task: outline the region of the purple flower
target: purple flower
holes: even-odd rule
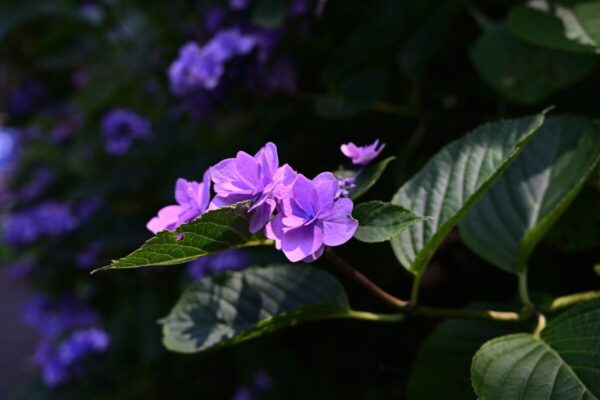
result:
[[[268,238],[274,240],[278,249],[282,250],[288,259],[293,262],[301,261],[310,262],[321,256],[326,246],[338,246],[348,241],[357,229],[358,223],[351,215],[353,207],[352,200],[345,198],[335,199],[339,189],[338,182],[333,174],[325,171],[311,181],[299,173],[291,188],[290,196],[281,200],[278,207],[279,213],[267,224],[265,232]]]
[[[229,8],[232,10],[237,11],[247,9],[251,2],[250,0],[229,0]]]
[[[175,197],[178,204],[166,206],[159,211],[157,216],[151,219],[147,225],[148,229],[155,234],[163,230],[175,230],[178,226],[195,218],[202,214],[208,207],[210,199],[210,183],[208,170],[204,175],[202,182],[188,181],[180,177],[176,182]]]
[[[4,239],[7,244],[11,246],[16,247],[30,244],[37,240],[41,232],[31,212],[22,211],[24,212],[13,213],[7,216],[4,226]]]
[[[212,33],[220,29],[224,21],[226,16],[224,11],[221,7],[215,6],[211,6],[204,10],[203,9],[204,19],[204,27],[207,32]]]
[[[250,263],[250,259],[247,253],[239,249],[234,249],[199,258],[188,264],[187,269],[187,275],[194,280],[200,280],[207,276],[221,273],[229,271],[239,271],[247,267]]]
[[[9,114],[18,117],[25,117],[36,111],[47,103],[47,90],[45,85],[38,81],[31,80],[24,83],[10,93],[8,100],[8,110]]]
[[[356,175],[352,175],[354,176],[335,176],[338,181],[339,188],[336,197],[348,197],[350,193],[350,189],[354,188],[355,187]]]
[[[43,167],[35,170],[28,181],[19,191],[19,200],[26,202],[36,199],[46,191],[56,180],[56,174],[48,168],[43,168]]]
[[[128,151],[134,140],[139,139],[147,139],[150,135],[151,128],[149,122],[144,118],[132,111],[123,109],[115,109],[108,112],[104,117],[102,121],[102,132],[105,138],[105,149],[108,154],[115,155],[124,155]]]
[[[23,311],[23,320],[29,325],[35,328],[40,336],[48,339],[60,337],[65,331],[82,328],[88,328],[97,323],[98,317],[95,311],[90,307],[72,295],[65,295],[58,299],[52,299],[45,295],[37,295],[25,304]]]
[[[36,207],[33,218],[37,221],[39,232],[53,236],[60,236],[72,231],[77,227],[78,221],[67,204],[61,203],[54,201],[46,201]]]
[[[377,139],[374,143],[364,146],[357,146],[352,142],[345,144],[341,144],[341,150],[343,154],[351,159],[353,164],[361,165],[365,165],[369,164],[372,160],[378,156],[385,147],[385,144],[379,145],[379,140]]]
[[[8,170],[12,167],[16,158],[17,154],[18,147],[14,132],[11,130],[0,128],[0,172]]]
[[[103,331],[96,328],[89,328],[82,330],[78,330],[61,342],[58,348],[58,355],[62,363],[66,365],[70,365],[92,352],[102,352],[108,347],[109,343],[108,335]]]
[[[242,201],[252,201],[249,211],[253,213],[250,220],[250,230],[253,234],[263,228],[271,216],[277,204],[277,200],[284,197],[295,177],[296,173],[286,164],[280,167],[276,147],[273,143],[269,142],[256,153],[254,157],[242,151],[238,152],[235,158],[229,158],[222,161],[210,168],[210,172],[216,194],[211,204],[211,208],[226,206]]]
[[[233,400],[257,400],[257,399],[252,392],[252,391],[245,387],[241,387],[236,390],[236,391],[232,399]]]

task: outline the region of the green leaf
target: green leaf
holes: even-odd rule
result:
[[[389,157],[375,164],[373,164],[368,167],[358,175],[355,182],[355,186],[349,190],[349,197],[355,200],[359,198],[369,190],[379,179],[385,170],[388,164],[396,158],[394,157]]]
[[[524,148],[543,123],[544,112],[535,116],[512,120],[508,120],[484,125],[445,147],[427,163],[421,171],[401,187],[392,199],[392,203],[405,207],[421,215],[432,216],[433,219],[414,226],[391,240],[393,249],[399,261],[412,273],[420,274],[444,238],[475,203],[479,200]]]
[[[410,373],[407,390],[409,400],[433,399],[456,400],[473,400],[475,396],[470,381],[470,368],[473,356],[479,348],[487,341],[495,337],[508,333],[507,326],[493,321],[463,320],[447,320],[440,323],[423,342],[420,347]]]
[[[163,342],[169,350],[186,353],[200,352],[217,346],[221,347],[237,343],[281,329],[309,321],[322,319],[351,317],[347,296],[341,284],[327,272],[305,265],[279,265],[262,268],[253,267],[238,273],[232,273],[201,280],[188,288],[170,313],[163,321]]]
[[[216,210],[206,212],[198,218],[177,228],[176,231],[162,231],[142,245],[139,249],[125,257],[114,261],[110,265],[98,269],[92,272],[109,269],[134,268],[159,265],[173,265],[185,263],[203,256],[229,249],[270,244],[264,237],[258,234],[253,235],[249,233],[247,214],[248,207],[247,203],[238,203],[229,207],[223,207]]]
[[[599,50],[597,46],[582,30],[571,10],[562,5],[556,4],[555,12],[552,12],[553,7],[549,6],[548,2],[542,0],[523,5],[516,6],[511,9],[508,16],[508,23],[512,32],[520,38],[535,45],[560,50],[584,53],[594,53]]]
[[[472,372],[472,383],[479,398],[491,400],[495,399],[528,400],[596,399],[600,397],[600,319],[600,300],[593,300],[569,310],[549,322],[539,337],[525,333],[503,336],[492,340],[483,345],[473,359]]]
[[[419,216],[404,207],[380,201],[373,201],[357,205],[353,211],[353,216],[359,221],[359,225],[354,237],[361,241],[370,243],[387,241],[401,232],[419,222],[426,220],[426,217]]]
[[[482,34],[471,52],[471,58],[479,74],[485,82],[507,99],[516,103],[526,105],[538,103],[548,96],[574,83],[588,75],[597,66],[598,58],[592,55],[569,53],[542,48],[531,45],[516,38],[505,25],[498,25]]]
[[[525,268],[529,257],[534,248],[548,230],[574,199],[600,160],[600,126],[586,118],[573,116],[549,117],[536,136],[519,157],[491,189],[460,223],[461,235],[469,247],[489,262],[509,272],[515,272]]]

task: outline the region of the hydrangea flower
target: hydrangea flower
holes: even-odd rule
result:
[[[178,204],[166,206],[159,211],[157,216],[151,219],[147,225],[148,229],[155,234],[163,230],[175,230],[178,226],[195,218],[202,214],[208,207],[210,199],[210,181],[208,171],[204,175],[202,182],[188,181],[182,178],[178,179],[176,183],[175,194],[175,198]]]
[[[229,205],[242,201],[252,201],[249,211],[253,213],[250,220],[250,232],[255,233],[264,227],[275,209],[278,200],[284,197],[297,174],[286,164],[280,168],[276,146],[270,141],[256,153],[254,157],[242,151],[238,152],[235,158],[229,158],[222,161],[210,168],[210,172],[216,194],[211,204],[213,208]]]
[[[104,117],[102,121],[102,132],[105,138],[105,149],[108,154],[115,155],[124,155],[130,148],[134,140],[139,139],[146,139],[150,136],[151,128],[149,122],[143,117],[132,111],[124,109],[115,109],[108,112]]]
[[[66,204],[53,201],[46,201],[30,209],[10,214],[6,219],[4,230],[4,236],[7,243],[13,246],[27,245],[35,241],[42,235],[46,234],[50,236],[60,236],[70,232],[78,226],[79,222],[77,218],[72,212],[70,207]]]
[[[265,233],[268,238],[275,241],[276,248],[282,250],[288,259],[293,262],[301,261],[310,262],[321,256],[326,246],[338,246],[348,241],[354,234],[358,225],[358,221],[351,217],[353,206],[352,200],[345,198],[335,199],[339,189],[338,181],[332,173],[325,172],[310,180],[299,174],[291,186],[290,196],[281,200],[278,207],[279,212],[266,226]]]
[[[243,10],[249,7],[249,6],[251,2],[250,0],[229,0],[229,8],[232,10],[236,11]]]
[[[17,142],[15,138],[14,132],[10,130],[0,128],[0,172],[7,170],[11,167],[16,157],[17,153]]]
[[[187,269],[187,275],[194,280],[199,280],[204,278],[204,277],[229,271],[239,271],[250,265],[250,259],[247,253],[240,249],[233,249],[219,253],[199,258],[188,264]]]
[[[380,145],[378,138],[374,143],[364,146],[358,146],[351,142],[346,144],[341,144],[341,150],[343,154],[351,159],[353,164],[362,165],[367,165],[374,159],[378,156],[385,147],[385,143]]]
[[[180,50],[179,56],[171,65],[169,69],[169,77],[171,88],[174,94],[181,96],[200,89],[213,90],[218,86],[225,71],[225,63],[236,56],[248,54],[256,44],[254,36],[242,34],[238,29],[228,29],[220,31],[207,43],[202,48],[193,42],[186,43]]]

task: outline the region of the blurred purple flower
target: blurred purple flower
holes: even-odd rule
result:
[[[83,221],[87,219],[93,215],[97,211],[101,208],[104,202],[103,198],[99,196],[95,196],[84,200],[80,203],[75,206],[75,213],[78,218]]]
[[[97,242],[93,242],[81,251],[75,255],[75,264],[78,268],[85,269],[90,269],[97,266],[99,257],[103,249],[102,243],[95,241]]]
[[[299,17],[308,14],[315,6],[315,1],[311,0],[292,0],[290,7],[290,16],[295,17]]]
[[[271,376],[263,369],[260,369],[255,372],[253,377],[252,384],[253,389],[261,393],[265,393],[271,390],[273,384]]]
[[[97,323],[98,317],[95,311],[89,306],[82,302],[73,295],[64,295],[57,299],[52,299],[43,293],[34,297],[27,302],[23,310],[23,320],[29,325],[36,329],[41,337],[48,338],[56,338],[60,336],[66,331],[74,329],[85,328],[91,327]]]
[[[47,90],[45,85],[39,81],[29,80],[22,84],[11,92],[8,99],[8,113],[15,117],[25,117],[36,111],[47,103]]]
[[[296,173],[286,164],[280,168],[276,147],[273,143],[269,142],[256,153],[254,157],[242,151],[238,152],[235,158],[229,158],[222,161],[210,168],[210,172],[216,194],[211,203],[211,208],[216,208],[233,204],[242,201],[252,201],[250,209],[252,213],[250,221],[250,231],[254,233],[262,229],[271,216],[277,204],[277,199],[283,197],[284,193],[295,178]]]
[[[233,397],[232,400],[258,400],[254,395],[251,390],[245,387],[242,387],[238,388]]]
[[[199,280],[204,278],[204,277],[229,271],[239,271],[249,266],[250,258],[247,253],[239,249],[233,249],[212,255],[199,258],[188,264],[186,272],[189,277],[194,280]]]
[[[356,175],[348,177],[346,176],[336,176],[337,181],[339,186],[338,191],[336,195],[336,198],[341,197],[348,197],[350,189],[355,187]]]
[[[279,212],[266,226],[265,234],[270,239],[275,240],[277,249],[282,250],[288,259],[293,262],[303,261],[308,262],[313,261],[321,256],[326,246],[338,246],[351,239],[359,224],[351,215],[353,207],[352,200],[345,198],[335,199],[339,189],[339,185],[333,173],[325,172],[315,177],[312,181],[299,174],[292,186],[290,196],[281,200],[278,207]]]
[[[225,20],[226,15],[224,10],[220,7],[216,6],[210,6],[202,11],[204,15],[204,28],[207,32],[211,33],[215,32],[221,28]]]
[[[341,144],[341,150],[343,154],[351,159],[353,164],[364,165],[368,164],[379,155],[385,147],[385,143],[380,145],[378,138],[374,143],[364,146],[357,146],[352,142],[345,144]]]
[[[18,145],[15,133],[13,130],[0,127],[0,173],[7,171],[13,167],[18,154]]]
[[[66,365],[70,365],[92,352],[102,352],[108,347],[109,343],[108,335],[103,331],[96,328],[89,328],[81,330],[77,330],[59,344],[58,349],[58,355],[62,363]]]
[[[229,0],[229,8],[232,10],[236,11],[243,10],[249,7],[251,0]]]
[[[56,180],[56,174],[51,170],[45,167],[40,167],[33,172],[30,178],[19,190],[19,200],[23,202],[28,202],[37,198],[43,194]]]
[[[128,151],[134,140],[139,139],[145,139],[149,138],[151,131],[150,123],[144,118],[132,111],[124,109],[113,109],[104,116],[102,122],[102,132],[105,138],[105,149],[108,154],[115,155],[124,155]]]
[[[78,225],[78,221],[67,204],[61,203],[54,201],[45,201],[36,207],[33,217],[37,223],[40,232],[52,236],[58,236],[63,235],[75,229]]]
[[[204,174],[202,182],[188,181],[180,177],[176,182],[175,197],[178,204],[166,206],[159,210],[158,215],[150,220],[147,225],[148,229],[155,234],[163,230],[175,230],[178,226],[195,218],[202,214],[208,207],[210,199],[210,180],[208,171]]]

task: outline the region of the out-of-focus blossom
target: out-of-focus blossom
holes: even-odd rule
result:
[[[29,80],[24,83],[15,89],[9,94],[8,105],[8,110],[9,114],[15,117],[25,117],[36,111],[47,103],[47,90],[45,85],[39,81]]]
[[[27,202],[37,199],[40,196],[56,181],[56,174],[48,168],[40,167],[33,172],[30,178],[19,190],[19,196],[20,201]]]
[[[18,151],[18,145],[17,140],[15,136],[15,132],[12,130],[0,127],[0,173],[4,172],[12,168],[15,161],[17,157]]]
[[[229,271],[239,271],[249,266],[250,258],[247,253],[240,249],[234,249],[212,255],[199,258],[188,264],[187,269],[187,275],[194,280],[198,280],[210,275],[217,274]]]
[[[243,10],[249,7],[251,0],[229,0],[229,8],[232,10],[236,11]]]
[[[209,33],[214,33],[222,27],[225,20],[226,15],[224,9],[218,6],[209,6],[201,10],[204,16],[204,29]]]
[[[76,217],[80,220],[85,220],[92,216],[93,214],[101,208],[104,203],[103,198],[99,196],[95,196],[84,200],[78,204],[74,208]]]
[[[325,172],[310,180],[299,173],[292,186],[290,196],[280,201],[278,207],[279,213],[267,224],[265,232],[267,237],[275,241],[277,249],[281,249],[289,260],[293,262],[303,261],[308,262],[313,261],[321,256],[326,246],[339,246],[352,238],[358,226],[358,221],[351,217],[353,206],[352,200],[345,198],[335,199],[339,189],[338,181],[332,173]]]
[[[150,220],[147,225],[148,229],[155,234],[163,230],[175,230],[178,226],[195,218],[202,214],[208,207],[210,199],[210,180],[208,170],[204,175],[202,182],[188,181],[180,177],[176,182],[175,197],[178,204],[167,206],[158,211],[158,215]]]
[[[7,243],[13,246],[27,245],[38,239],[41,235],[60,236],[70,232],[78,226],[78,220],[72,212],[69,206],[65,204],[50,200],[42,203],[30,209],[17,212],[8,215],[5,222],[4,229],[4,236]]]
[[[362,165],[367,165],[374,159],[378,156],[385,147],[385,143],[380,145],[378,138],[374,143],[364,146],[358,146],[351,142],[346,144],[341,144],[341,150],[344,155],[348,157],[352,160],[353,164]]]
[[[309,13],[314,9],[315,5],[315,0],[292,0],[290,7],[289,14],[293,17],[297,17],[305,15]]]
[[[85,269],[90,269],[98,266],[97,264],[101,253],[103,249],[102,243],[96,241],[93,242],[81,251],[75,255],[75,264],[78,268]]]
[[[266,371],[262,370],[257,370],[254,375],[251,384],[248,386],[244,386],[237,389],[232,400],[258,400],[263,399],[266,394],[272,389],[272,380],[270,376]]]
[[[138,114],[130,110],[122,109],[114,109],[106,113],[102,121],[102,130],[105,140],[105,149],[108,154],[115,155],[123,155],[127,153],[133,142],[140,139],[147,139],[150,137],[151,129],[150,123],[144,118]]]

